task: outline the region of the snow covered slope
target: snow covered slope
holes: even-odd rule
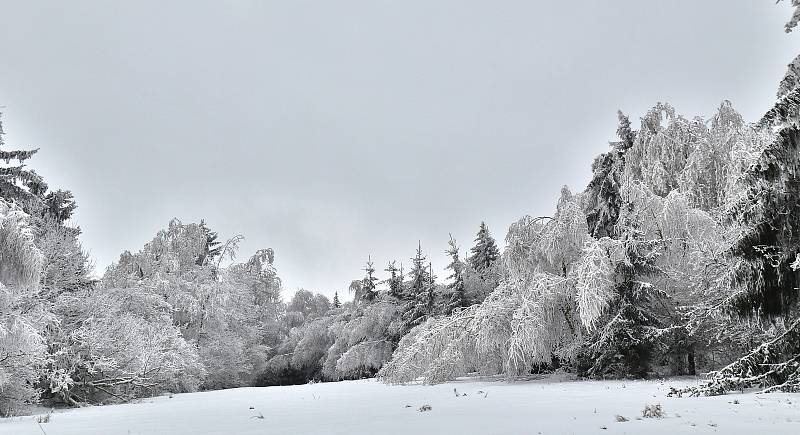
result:
[[[0,435],[46,435],[237,434],[559,434],[796,434],[800,433],[800,394],[739,394],[717,397],[677,399],[665,397],[670,384],[656,381],[581,381],[561,382],[546,380],[509,383],[469,380],[433,386],[387,386],[372,380],[261,388],[246,388],[154,398],[138,403],[56,411],[47,423],[37,424],[37,415],[0,420]],[[647,404],[661,404],[666,414],[664,418],[637,419]],[[682,386],[693,381],[679,378],[668,382]],[[616,422],[617,414],[630,421]],[[425,405],[431,406],[429,411],[418,410]]]

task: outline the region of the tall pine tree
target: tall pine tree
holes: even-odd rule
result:
[[[389,288],[388,293],[392,297],[400,299],[403,295],[403,275],[402,270],[397,268],[395,261],[390,261],[387,265],[386,272],[389,272],[390,275],[386,282]]]
[[[474,270],[478,271],[482,271],[491,267],[500,258],[499,250],[494,239],[490,234],[487,226],[485,222],[481,222],[479,230],[475,239],[476,245],[471,250],[472,255],[468,259]]]
[[[408,301],[405,305],[402,317],[405,324],[403,330],[406,332],[415,326],[423,322],[433,314],[436,296],[435,291],[435,277],[432,272],[432,265],[426,262],[427,258],[423,253],[420,242],[415,257],[412,258],[412,270],[409,272],[410,280],[406,288],[406,298]]]
[[[419,242],[415,257],[411,258],[412,262],[412,268],[409,273],[410,279],[406,289],[406,297],[413,300],[419,298],[425,291],[430,280],[430,276],[426,262],[427,258],[423,253],[421,246],[421,242]]]
[[[48,193],[48,186],[44,179],[34,171],[28,168],[25,163],[39,150],[5,150],[4,132],[1,118],[0,120],[0,198],[17,203],[25,212],[32,216],[41,218],[48,217],[54,218],[57,222],[62,223],[70,218],[77,206],[70,191],[58,190]]]
[[[210,229],[207,225],[204,220],[201,220],[199,226],[201,230],[204,234],[206,239],[204,249],[198,257],[196,263],[198,265],[203,265],[208,264],[220,255],[221,255],[223,247],[218,239],[218,233]]]
[[[466,265],[459,259],[459,247],[456,241],[451,235],[448,243],[450,247],[444,252],[451,257],[451,261],[446,268],[452,272],[448,277],[451,281],[447,287],[450,293],[450,297],[446,307],[446,314],[450,314],[456,309],[469,305],[466,298],[463,274]]]
[[[371,256],[368,256],[368,260],[363,271],[367,272],[362,280],[362,299],[367,301],[371,301],[375,299],[377,295],[376,286],[378,279],[374,276],[375,270],[373,264],[371,260]]]
[[[620,191],[623,181],[623,174],[625,162],[625,154],[634,145],[636,134],[631,128],[629,118],[620,111],[618,113],[619,125],[617,131],[620,141],[611,143],[611,150],[598,156],[592,164],[593,177],[585,191],[587,221],[590,234],[597,239],[604,236],[614,237],[616,231],[615,229],[620,213],[622,202]]]

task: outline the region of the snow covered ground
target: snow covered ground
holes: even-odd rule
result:
[[[0,420],[0,434],[27,435],[45,435],[238,434],[577,434],[800,434],[800,394],[745,394],[700,398],[665,398],[670,385],[685,385],[693,380],[681,379],[666,381],[559,381],[552,379],[509,383],[470,379],[434,386],[387,386],[372,380],[367,380],[282,387],[246,388],[154,398],[137,403],[56,411],[47,423],[38,424],[34,415]],[[662,404],[666,417],[640,419],[642,409],[649,404]],[[617,414],[630,421],[616,422]],[[430,405],[430,411],[419,411],[423,405]]]

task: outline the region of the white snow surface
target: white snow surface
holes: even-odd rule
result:
[[[661,434],[800,434],[800,394],[732,394],[724,396],[695,398],[666,398],[670,385],[683,386],[697,382],[688,378],[656,381],[559,381],[556,377],[538,380],[510,382],[481,379],[466,379],[439,385],[388,386],[374,380],[364,380],[277,387],[245,388],[157,397],[129,404],[55,410],[47,423],[38,424],[38,415],[0,419],[0,434],[27,435],[110,435],[285,434]],[[650,404],[662,404],[665,418],[641,418],[643,408]],[[624,416],[630,421],[616,422],[616,415]],[[424,405],[430,405],[430,411],[418,411]]]

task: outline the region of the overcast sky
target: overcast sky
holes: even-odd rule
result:
[[[239,256],[244,259],[263,246],[276,249],[276,265],[287,292],[302,287],[331,295],[359,276],[369,253],[381,270],[390,258],[408,264],[419,239],[438,270],[447,263],[443,252],[451,232],[467,250],[482,219],[501,243],[509,224],[525,214],[550,214],[562,184],[581,191],[589,178],[591,161],[614,137],[617,108],[636,120],[657,101],[670,101],[684,116],[709,115],[727,98],[751,121],[769,108],[786,65],[799,52],[798,35],[782,33],[790,9],[771,0],[573,1],[235,1],[28,2],[0,0],[0,99],[9,148],[41,147],[31,164],[53,187],[72,189],[80,206],[74,218],[100,273],[124,250],[137,251],[175,216],[186,222],[204,219],[225,238],[240,233],[247,237]]]

